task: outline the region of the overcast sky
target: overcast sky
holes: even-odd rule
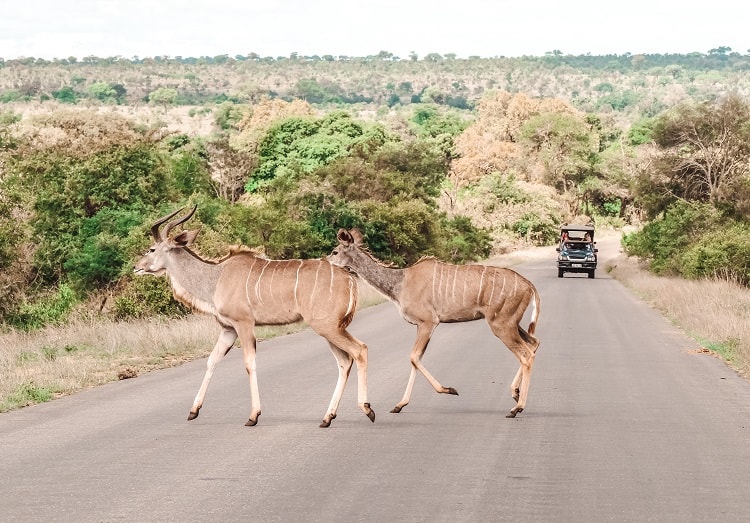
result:
[[[432,1],[283,0],[1,0],[0,5],[0,59],[28,57],[51,59],[73,56],[122,57],[246,55],[253,52],[262,56],[317,55],[367,56],[386,51],[405,59],[413,52],[422,57],[428,53],[455,54],[460,58],[503,56],[541,55],[557,49],[565,54],[683,53],[703,52],[722,46],[744,54],[750,49],[750,3],[746,0],[714,0],[710,1],[674,0],[583,1],[569,0],[478,0]]]

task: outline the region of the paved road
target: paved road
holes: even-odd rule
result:
[[[214,521],[313,522],[666,521],[746,521],[750,514],[750,384],[710,355],[695,352],[698,346],[600,270],[595,280],[571,274],[559,280],[551,260],[541,260],[517,267],[536,283],[542,295],[542,316],[538,331],[541,342],[526,410],[514,420],[503,417],[513,405],[507,390],[517,367],[512,355],[493,338],[484,322],[439,326],[424,362],[444,385],[456,387],[461,396],[436,395],[419,376],[411,404],[399,415],[387,412],[400,398],[408,373],[408,353],[416,330],[403,322],[389,302],[360,312],[351,330],[370,345],[370,399],[378,417],[373,425],[356,407],[356,380],[350,380],[337,418],[329,429],[318,428],[336,379],[335,363],[324,342],[307,332],[261,343],[258,361],[263,410],[258,427],[243,427],[249,413],[249,387],[236,350],[219,366],[199,419],[188,423],[185,419],[203,372],[204,360],[90,390],[53,402],[0,415],[0,521]]]

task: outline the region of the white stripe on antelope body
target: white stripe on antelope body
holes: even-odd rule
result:
[[[364,247],[361,233],[357,230],[340,229],[338,233],[339,244],[327,258],[332,263],[351,269],[397,305],[403,318],[417,327],[417,337],[411,353],[411,370],[404,396],[391,412],[397,413],[409,403],[416,373],[420,372],[438,393],[457,394],[455,388],[442,386],[424,367],[421,360],[435,328],[442,322],[463,322],[485,318],[493,333],[507,346],[521,363],[511,385],[511,393],[516,405],[506,417],[514,417],[525,408],[535,355],[539,342],[534,336],[540,309],[539,293],[531,282],[511,269],[480,265],[455,265],[443,263],[433,258],[426,258],[405,269],[389,268],[372,256]],[[533,307],[528,332],[519,325],[529,305]]]
[[[251,392],[251,415],[246,425],[255,426],[261,411],[256,369],[256,340],[254,329],[256,325],[280,325],[304,320],[318,334],[326,339],[338,365],[338,379],[327,411],[320,426],[327,428],[335,417],[352,365],[356,363],[358,379],[358,404],[372,422],[376,418],[367,399],[367,346],[355,338],[346,330],[353,318],[357,300],[357,288],[353,276],[343,269],[332,265],[327,260],[267,260],[244,248],[233,249],[228,256],[218,261],[205,260],[189,249],[199,231],[182,231],[170,239],[170,230],[187,221],[195,211],[194,207],[189,213],[168,223],[160,230],[161,225],[175,217],[179,210],[158,220],[151,228],[154,243],[147,253],[138,261],[134,269],[136,274],[168,275],[175,298],[193,309],[213,315],[223,329],[208,359],[206,372],[189,414],[189,421],[198,417],[215,366],[229,351],[238,337],[243,351],[245,367],[249,376]]]

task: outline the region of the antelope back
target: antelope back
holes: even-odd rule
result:
[[[308,322],[329,321],[345,326],[350,323],[357,305],[357,286],[353,276],[343,269],[333,265],[326,260],[269,260],[250,253],[239,253],[221,263],[225,266],[218,284],[214,301],[221,312],[226,313],[226,307],[245,307],[259,324],[281,324],[303,319]]]
[[[522,315],[533,294],[530,282],[511,269],[482,265],[461,265],[447,264],[431,258],[418,262],[405,270],[401,299],[406,307],[427,307],[435,312],[440,321],[463,321],[477,319],[493,310],[503,309],[507,312],[518,309]]]

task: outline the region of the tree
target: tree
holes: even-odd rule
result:
[[[116,89],[108,83],[104,82],[95,82],[87,87],[87,91],[91,97],[100,101],[107,103],[118,103],[118,93]]]
[[[177,89],[167,88],[159,88],[149,93],[148,98],[149,102],[156,105],[161,105],[164,109],[166,111],[168,107],[176,102],[178,95]]]
[[[52,91],[53,98],[62,103],[72,104],[76,104],[78,100],[78,96],[72,87],[66,86],[57,91]]]
[[[354,119],[345,111],[335,111],[319,119],[310,117],[293,117],[282,120],[269,128],[259,142],[257,147],[258,165],[246,187],[249,192],[281,175],[292,176],[302,173],[310,173],[338,158],[346,156],[352,148],[366,146],[371,139],[383,141],[386,135],[378,124],[367,125]]]
[[[738,200],[747,198],[747,186],[750,181],[750,105],[735,93],[715,101],[696,104],[684,104],[658,119],[653,130],[653,138],[658,148],[651,166],[651,173],[647,174],[650,188],[645,189],[664,194],[667,200],[681,199],[709,203],[714,206],[727,205],[736,209],[747,207],[748,202]]]
[[[581,115],[552,112],[538,115],[528,120],[522,130],[523,139],[529,149],[535,153],[544,166],[546,173],[546,181],[565,193],[579,187],[586,177],[591,173],[592,159],[598,148],[598,137],[591,132],[591,128]]]
[[[245,184],[258,159],[250,154],[238,151],[230,147],[227,141],[223,140],[210,143],[205,146],[209,156],[209,166],[214,184],[218,195],[231,203],[236,203],[244,191]]]
[[[17,152],[5,166],[9,181],[26,195],[33,244],[27,246],[33,253],[37,284],[54,284],[68,280],[77,288],[99,287],[118,275],[126,258],[123,245],[117,243],[129,234],[134,225],[142,222],[142,209],[151,208],[171,200],[174,184],[163,153],[158,146],[159,132],[139,129],[135,123],[117,115],[80,111],[60,111],[33,118],[34,131],[18,144]]]

